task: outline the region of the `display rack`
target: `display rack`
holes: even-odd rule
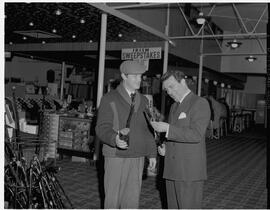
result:
[[[60,116],[59,119],[58,140],[58,144],[57,153],[58,151],[60,157],[58,158],[62,159],[63,155],[83,157],[86,158],[91,159],[92,157],[91,147],[90,146],[93,140],[90,135],[90,132],[92,120],[90,117],[89,119],[74,117]]]

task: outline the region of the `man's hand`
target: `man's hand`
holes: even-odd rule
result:
[[[149,164],[148,169],[153,170],[155,170],[156,164],[156,158],[149,158]]]
[[[158,132],[167,132],[168,127],[169,129],[169,124],[165,122],[163,122],[151,121],[151,124],[154,130]]]
[[[165,144],[160,145],[162,146],[158,146],[158,152],[161,156],[165,156],[166,151],[166,147]]]
[[[120,139],[119,137],[119,133],[121,133],[127,135],[129,133],[129,129],[127,128],[123,128],[123,129],[119,131],[118,136],[117,134],[115,141],[116,139],[116,146],[121,149],[127,149],[128,147],[128,145],[126,141]]]

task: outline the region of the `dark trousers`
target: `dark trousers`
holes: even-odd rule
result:
[[[166,180],[166,186],[167,196],[168,208],[171,209],[200,209],[202,208],[203,188],[204,181],[190,181],[188,182],[184,181],[180,181]]]

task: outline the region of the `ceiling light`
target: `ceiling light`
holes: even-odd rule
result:
[[[229,90],[231,87],[231,85],[226,86],[228,87]]]
[[[204,12],[200,12],[197,18],[196,17],[196,21],[199,25],[203,25],[205,23],[206,19],[206,18],[203,13]]]
[[[88,42],[92,43],[94,41],[91,40]]]
[[[208,83],[209,81],[210,80],[206,78],[204,79],[205,83]]]
[[[9,42],[10,45],[14,44],[12,43],[14,42]]]
[[[252,62],[256,60],[257,58],[251,55],[244,58],[249,62]]]
[[[60,15],[62,14],[62,11],[59,9],[58,8],[55,12],[55,14],[59,16]]]
[[[26,40],[28,38],[24,36],[23,39],[24,40]]]
[[[31,22],[30,21],[29,26],[34,26],[34,24],[35,23]]]
[[[223,83],[221,83],[221,87],[224,88],[225,86],[225,84]]]
[[[118,37],[122,37],[122,34],[120,33],[119,32]]]
[[[227,42],[228,45],[233,49],[235,49],[239,47],[242,43],[238,41],[235,39],[232,41]]]
[[[73,34],[72,37],[74,40],[76,37],[76,35]]]
[[[55,29],[53,29],[52,32],[55,33],[58,31]]]
[[[136,42],[136,39],[133,39],[133,42]]]
[[[80,23],[83,24],[85,23],[85,19],[81,18],[83,19],[80,19]]]
[[[217,81],[213,81],[213,84],[216,86],[218,82]]]
[[[43,41],[42,40],[42,44],[45,44],[47,42]]]

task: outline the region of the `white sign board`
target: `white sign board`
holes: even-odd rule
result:
[[[157,59],[161,59],[161,47],[154,47],[152,48],[128,48],[122,49],[121,58],[123,60],[142,60]]]

